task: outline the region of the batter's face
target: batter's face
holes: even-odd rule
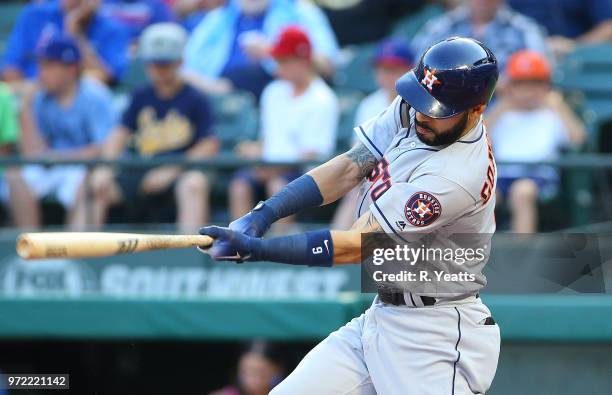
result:
[[[431,146],[445,145],[450,144],[456,141],[465,133],[467,128],[473,125],[477,117],[479,117],[486,106],[482,105],[468,111],[456,115],[452,117],[441,119],[435,119],[417,112],[415,118],[417,137],[424,143]]]

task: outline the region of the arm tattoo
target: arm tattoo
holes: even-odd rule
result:
[[[369,175],[378,162],[375,156],[371,153],[367,147],[360,143],[347,152],[347,156],[350,160],[356,164],[359,170],[359,179],[362,179]]]

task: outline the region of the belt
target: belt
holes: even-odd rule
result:
[[[403,292],[388,290],[383,290],[379,289],[378,294],[380,301],[387,304],[391,304],[396,306],[407,305],[411,305],[406,303]],[[412,306],[416,307],[420,305],[427,306],[433,306],[436,302],[436,298],[427,296],[420,296],[410,293],[409,296]],[[419,300],[422,303],[418,303]]]
[[[399,306],[405,305],[414,307],[425,306],[432,306],[437,303],[437,299],[433,297],[427,296],[420,296],[408,293],[409,297],[408,298],[410,302],[406,303],[406,299],[403,292],[383,289],[379,289],[378,292],[379,300],[384,303]],[[476,293],[475,297],[478,298],[480,294]]]

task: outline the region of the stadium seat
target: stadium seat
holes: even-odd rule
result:
[[[334,84],[338,87],[349,90],[356,90],[368,93],[377,89],[372,70],[372,61],[376,48],[376,43],[357,45],[348,46],[342,49],[340,56],[339,65],[334,77]]]
[[[258,114],[255,97],[250,92],[236,92],[226,95],[209,96],[213,107],[214,115],[216,124],[215,129],[222,145],[221,149],[224,151],[232,151],[235,145],[239,142],[245,140],[252,140],[257,137],[258,123]]]
[[[353,137],[353,127],[355,126],[354,122],[357,108],[364,95],[362,92],[354,90],[335,90],[339,100],[340,112],[340,118],[337,135],[336,152],[344,152],[352,145]]]
[[[430,20],[444,13],[445,11],[444,7],[438,4],[431,4],[424,7],[418,12],[407,16],[397,22],[393,28],[392,33],[394,35],[399,36],[407,40],[412,39],[423,26]]]
[[[587,144],[589,149],[598,150],[597,143],[600,123],[612,118],[612,44],[606,43],[578,47],[574,52],[570,54],[557,65],[553,78],[555,84],[565,95],[570,103],[583,118],[589,130],[589,135]]]

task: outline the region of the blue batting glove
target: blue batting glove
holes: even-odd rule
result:
[[[261,247],[261,239],[249,236],[231,229],[215,226],[208,226],[200,229],[199,232],[202,235],[207,235],[215,239],[211,247],[207,249],[198,247],[201,251],[208,254],[215,260],[241,262],[249,260],[258,260],[260,255]],[[231,253],[228,255],[228,250]]]
[[[248,236],[257,237],[262,237],[270,227],[277,219],[272,209],[266,206],[264,202],[259,202],[249,213],[233,221],[229,225],[229,229]],[[230,244],[230,243],[223,240],[219,240],[215,242],[215,251],[221,256],[237,256],[237,251]],[[239,263],[243,261],[237,260]]]
[[[229,228],[236,231],[250,236],[257,237],[263,236],[273,223],[278,219],[272,210],[265,203],[260,201],[249,213],[233,221],[229,224]]]

